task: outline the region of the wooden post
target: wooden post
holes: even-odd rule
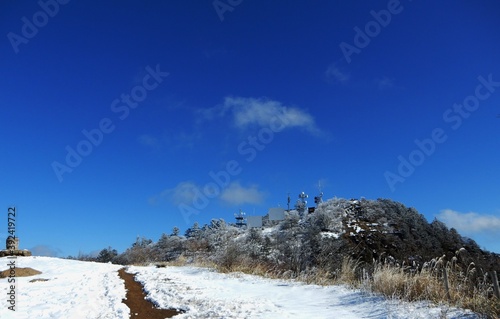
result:
[[[491,273],[492,279],[494,290],[494,292],[497,298],[500,299],[500,291],[498,281],[497,275],[496,271],[492,271]]]
[[[448,300],[449,302],[451,298],[450,296],[449,285],[447,270],[445,266],[443,269],[443,276],[444,284],[446,292],[446,296]]]

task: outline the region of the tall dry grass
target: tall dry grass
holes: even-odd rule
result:
[[[374,268],[369,287],[372,291],[377,292],[389,297],[395,297],[410,301],[427,300],[435,302],[439,302],[445,294],[443,282],[426,270],[419,273],[411,273],[406,271],[401,267],[381,264],[377,263]]]
[[[354,287],[358,287],[360,283],[360,270],[361,262],[350,257],[346,257],[342,259],[341,268],[338,275],[337,280],[340,283],[346,284]]]
[[[374,267],[369,286],[370,291],[381,294],[390,298],[395,298],[410,301],[416,301],[425,300],[437,303],[444,303],[461,308],[469,309],[486,317],[496,319],[500,318],[500,300],[492,295],[492,291],[491,286],[473,271],[469,269],[465,272],[460,269],[449,266],[440,268],[438,267],[411,272],[403,267],[378,263]],[[445,286],[443,273],[446,269],[448,276],[449,292],[448,296]]]

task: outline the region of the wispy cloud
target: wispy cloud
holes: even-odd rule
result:
[[[57,257],[62,252],[61,250],[57,248],[53,248],[52,246],[42,245],[38,245],[36,246],[31,248],[30,250],[34,256],[36,256]]]
[[[350,79],[350,74],[346,72],[341,71],[341,69],[335,64],[330,64],[325,72],[326,77],[331,81],[343,84],[347,83]]]
[[[161,142],[156,137],[146,134],[141,134],[137,139],[138,142],[143,145],[148,147],[157,149],[161,147]]]
[[[380,90],[387,90],[392,89],[397,87],[396,84],[395,79],[386,76],[378,77],[373,79],[365,80],[359,79],[354,73],[354,76],[337,62],[334,62],[328,66],[325,72],[326,81],[332,84],[339,84],[351,87],[360,88],[360,89],[367,88],[371,88],[374,86]]]
[[[192,131],[194,132],[188,133],[183,131],[179,131],[176,135],[175,134],[171,140],[171,142],[175,145],[181,147],[190,148],[194,148],[197,142],[201,140],[202,136],[201,132],[197,131]]]
[[[459,212],[449,209],[445,209],[440,212],[436,217],[440,220],[444,222],[448,227],[452,227],[456,229],[460,232],[467,233],[467,234],[489,232],[500,232],[500,217],[496,216],[479,214],[474,212],[464,213]]]
[[[198,200],[200,200],[200,196],[205,197],[209,194],[213,193],[216,194],[220,193],[218,197],[220,201],[226,204],[233,205],[252,204],[256,205],[262,203],[265,197],[265,193],[259,189],[257,185],[242,186],[239,181],[233,181],[226,187],[221,190],[207,189],[211,184],[207,184],[203,187],[191,181],[184,181],[179,183],[173,188],[166,189],[160,193],[149,198],[149,203],[152,205],[156,205],[163,201],[166,201],[176,205],[184,204],[191,205]]]
[[[175,205],[184,204],[189,204],[193,202],[198,195],[199,189],[200,189],[198,185],[191,181],[184,181],[179,183],[173,188],[166,189],[159,194],[153,196],[149,199],[149,203],[153,205],[157,204],[163,200],[169,201]]]
[[[221,200],[226,203],[231,205],[254,204],[260,204],[264,201],[265,193],[259,190],[257,185],[251,185],[247,187],[242,186],[239,182],[232,182],[223,191],[220,197]]]
[[[387,77],[382,77],[384,78],[379,78],[375,79],[375,83],[380,90],[385,90],[393,88],[395,86],[394,81],[394,79],[391,79]]]
[[[165,132],[162,136],[158,137],[152,135],[146,134],[142,134],[137,138],[137,142],[146,147],[157,150],[167,147],[171,149],[184,148],[194,148],[197,142],[201,140],[203,136],[200,132],[196,130],[190,133],[185,131],[181,131],[177,130],[172,132]]]
[[[306,111],[297,107],[285,106],[281,102],[264,98],[225,97],[223,104],[215,107],[198,111],[204,120],[211,120],[223,117],[228,114],[232,115],[233,125],[241,129],[245,129],[251,126],[269,127],[278,121],[283,129],[290,128],[301,128],[311,133],[316,134],[321,133],[316,124],[313,116]]]

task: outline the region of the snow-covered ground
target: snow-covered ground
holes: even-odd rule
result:
[[[175,318],[308,318],[462,318],[476,318],[471,313],[445,307],[432,307],[425,303],[408,303],[397,301],[392,301],[341,286],[322,287],[289,281],[266,279],[260,277],[238,273],[222,274],[209,269],[193,267],[171,267],[158,269],[151,267],[130,267],[129,272],[138,273],[137,279],[145,284],[145,289],[150,292],[150,296],[162,307],[173,307],[185,309],[186,313],[176,316]]]
[[[61,318],[70,319],[76,318],[101,319],[122,319],[129,318],[129,309],[121,302],[126,293],[123,280],[118,277],[117,270],[122,267],[116,265],[85,262],[46,257],[17,257],[16,262],[16,267],[30,267],[43,273],[35,276],[15,278],[16,282],[16,311],[8,310],[7,295],[10,284],[6,279],[0,279],[0,319],[10,318],[23,319]],[[9,261],[14,260],[3,257],[0,261],[0,271],[9,268],[7,265]],[[37,278],[49,279],[47,281],[29,282]]]
[[[242,274],[220,274],[208,269],[192,267],[173,267],[161,268],[132,266],[127,270],[132,273],[138,273],[138,279],[143,282],[152,299],[160,305],[168,308],[177,307],[188,311],[174,318],[444,318],[476,318],[470,313],[444,307],[432,307],[424,303],[407,303],[387,300],[340,286],[324,287],[280,280],[273,280]],[[23,257],[16,260],[16,267],[29,267],[42,271],[40,275],[16,278],[16,313],[8,309],[7,296],[9,284],[6,279],[0,279],[0,318],[21,318],[31,319],[53,318],[70,319],[129,318],[129,309],[121,302],[126,293],[124,283],[118,276],[117,271],[120,267],[116,265],[83,262],[45,257]],[[0,270],[7,269],[8,258],[0,258]],[[47,281],[28,282],[37,278],[50,279]]]

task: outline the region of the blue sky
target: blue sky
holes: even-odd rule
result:
[[[310,204],[320,182],[326,198],[390,198],[415,208],[430,221],[437,217],[489,250],[500,252],[499,142],[500,118],[500,38],[500,4],[496,1],[367,1],[363,2],[317,1],[272,2],[266,1],[67,1],[44,0],[37,2],[2,1],[0,5],[1,51],[0,130],[2,141],[0,200],[6,215],[8,206],[17,205],[16,233],[24,247],[41,254],[73,255],[92,252],[110,246],[122,252],[140,235],[156,240],[177,225],[183,232],[197,220],[201,225],[216,217],[232,221],[240,208],[250,215],[263,215],[273,206],[286,206],[288,192],[294,203],[300,191],[310,194]],[[0,241],[7,237],[7,225],[0,227]]]

